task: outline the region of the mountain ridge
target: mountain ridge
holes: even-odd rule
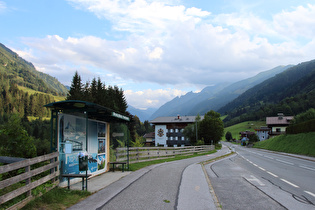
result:
[[[208,86],[198,93],[189,92],[183,96],[177,97],[166,103],[159,108],[150,118],[150,120],[161,116],[175,116],[179,114],[182,115],[195,115],[199,114],[202,115],[211,110],[217,111],[220,108],[239,96],[239,95],[252,87],[277,74],[280,73],[293,66],[294,65],[287,65],[285,66],[279,66],[269,70],[261,72],[254,76],[231,84],[226,83],[222,83],[215,86]]]
[[[61,95],[65,96],[68,92],[67,88],[62,84],[55,78],[49,75],[42,72],[36,70],[35,66],[30,62],[27,61],[21,57],[16,53],[10,49],[5,46],[4,44],[0,43],[0,74],[7,74],[10,78],[10,79],[14,81],[19,85],[27,87],[31,89],[36,90],[41,92],[50,93],[54,95]]]

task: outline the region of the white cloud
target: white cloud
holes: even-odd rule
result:
[[[299,7],[273,15],[271,20],[264,19],[250,12],[240,13],[221,14],[215,15],[210,12],[193,7],[189,8],[166,1],[154,1],[136,0],[132,1],[112,0],[72,0],[71,2],[76,8],[91,12],[99,18],[111,21],[112,30],[128,32],[123,34],[120,40],[110,40],[100,37],[93,36],[71,37],[62,37],[58,35],[50,35],[43,38],[27,38],[23,40],[30,48],[25,56],[41,70],[61,76],[63,80],[71,81],[72,75],[68,73],[77,70],[87,78],[102,76],[105,80],[110,78],[111,83],[122,84],[126,81],[155,83],[163,85],[178,85],[183,84],[204,86],[226,81],[235,81],[250,77],[260,71],[267,70],[279,65],[293,64],[313,59],[315,55],[314,47],[315,6],[310,4],[305,7]],[[138,108],[150,106],[157,107],[176,96],[184,93],[176,89],[158,90],[147,90],[140,92],[126,91],[129,103]],[[298,36],[306,39],[301,43],[293,38]]]
[[[0,1],[0,13],[4,12],[7,8],[6,5],[6,3],[2,1]]]
[[[294,37],[299,36],[313,39],[315,36],[315,32],[314,28],[315,24],[315,5],[308,4],[306,7],[300,6],[298,7],[294,10],[290,12],[286,11],[282,11],[281,13],[274,15],[273,20],[274,18],[274,26],[277,31],[282,34],[290,37]]]
[[[159,89],[155,90],[149,89],[138,91],[128,90],[124,91],[126,98],[129,104],[130,104],[136,108],[140,109],[145,108],[151,107],[153,108],[157,108],[163,105],[166,101],[170,101],[171,100],[175,97],[180,96],[186,94],[186,92],[178,89],[174,89],[169,88],[165,89]]]

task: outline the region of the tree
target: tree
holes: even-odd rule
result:
[[[201,139],[204,139],[205,144],[211,144],[213,140],[214,145],[215,144],[216,144],[220,141],[224,134],[224,127],[223,122],[220,118],[220,114],[212,110],[205,114],[204,118],[200,123],[198,131],[199,131],[199,137],[201,137]]]
[[[231,141],[233,139],[232,135],[230,131],[227,131],[225,137],[227,141]]]
[[[0,131],[0,139],[1,137],[0,146],[0,154],[3,156],[19,157],[26,158],[31,158],[36,156],[36,149],[34,141],[34,138],[28,135],[27,131],[23,128],[21,121],[21,120],[17,114],[14,114],[9,117],[9,121],[5,124],[1,126]]]
[[[190,143],[193,145],[195,145],[197,141],[196,138],[196,131],[195,126],[196,128],[195,124],[190,124],[188,125],[187,125],[184,129],[183,133],[185,137],[189,139]]]
[[[69,92],[67,96],[67,100],[82,100],[83,98],[83,85],[81,81],[81,77],[79,75],[77,71],[76,71],[74,76],[72,82]]]
[[[249,137],[249,143],[252,143],[260,141],[258,136],[255,134],[251,135]]]
[[[315,109],[313,108],[310,109],[305,112],[300,114],[295,117],[294,118],[292,122],[290,123],[295,124],[296,124],[304,122],[310,120],[315,119]]]

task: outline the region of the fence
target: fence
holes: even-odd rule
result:
[[[0,167],[0,173],[3,177],[3,174],[9,172],[14,173],[18,173],[15,171],[24,172],[14,176],[0,181],[0,190],[4,192],[4,189],[9,187],[15,184],[22,183],[20,187],[12,191],[0,196],[0,204],[3,204],[23,194],[26,194],[26,198],[21,201],[13,206],[10,207],[10,209],[17,209],[22,207],[28,203],[33,197],[31,193],[31,190],[51,180],[55,187],[59,182],[59,178],[58,180],[59,172],[58,168],[59,164],[59,159],[58,161],[59,152],[53,153],[37,157],[30,159],[26,159],[21,161],[6,165]],[[34,164],[43,165],[32,170]],[[44,175],[40,176],[39,175],[46,172],[50,173],[44,177]],[[44,165],[46,161],[48,164]]]
[[[215,145],[204,145],[202,146],[198,146],[176,147],[130,147],[129,150],[129,163],[132,163],[148,161],[165,158],[172,156],[179,155],[191,155],[195,153],[203,153],[211,151],[215,149]],[[116,161],[127,161],[127,148],[117,148],[116,151]]]

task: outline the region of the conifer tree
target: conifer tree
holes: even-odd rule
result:
[[[77,71],[76,71],[74,76],[72,82],[69,92],[67,96],[67,100],[82,100],[83,98],[83,86],[81,81],[81,77],[79,75]]]

